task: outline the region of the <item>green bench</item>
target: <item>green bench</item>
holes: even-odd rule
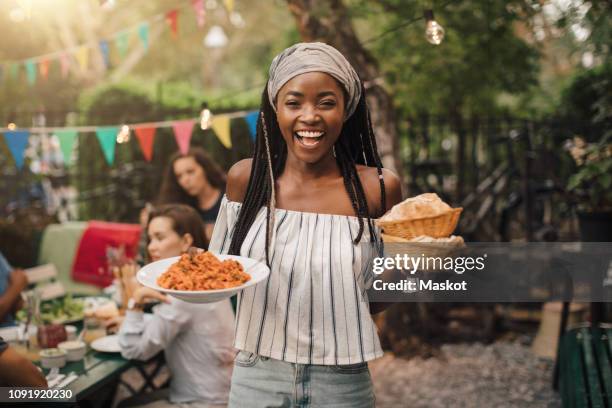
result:
[[[561,339],[559,354],[559,389],[562,400],[562,406],[567,408],[592,407],[612,408],[612,325],[602,325],[594,328],[586,326],[575,328],[566,332]]]

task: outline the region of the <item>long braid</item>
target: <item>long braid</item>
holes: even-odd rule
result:
[[[272,164],[272,160],[270,151],[269,138],[264,113],[261,111],[260,116],[264,136],[266,152],[267,166],[268,171],[269,195],[267,202],[267,212],[266,219],[267,217],[266,234],[266,261],[268,265],[270,265],[269,256],[269,247],[272,240],[272,235],[274,230],[276,202],[275,191],[275,182]]]

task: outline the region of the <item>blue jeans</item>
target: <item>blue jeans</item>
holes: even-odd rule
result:
[[[371,408],[375,406],[375,400],[372,383],[367,363],[333,366],[298,364],[273,359],[241,350],[235,359],[229,401],[229,408],[257,407],[298,407]]]

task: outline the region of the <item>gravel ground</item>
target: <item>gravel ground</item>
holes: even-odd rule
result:
[[[418,357],[410,359],[399,358],[390,353],[370,363],[370,367],[377,399],[377,408],[412,408],[465,407],[469,408],[538,407],[561,407],[559,396],[552,389],[551,382],[553,365],[550,360],[539,359],[531,353],[530,347],[518,341],[514,342],[500,341],[489,345],[483,345],[478,343],[443,345],[438,356],[426,359]],[[136,386],[143,384],[140,376],[134,369],[127,372],[122,376],[123,380]],[[124,387],[120,386],[115,399],[116,403],[129,395]],[[155,382],[162,383],[169,376],[165,368]]]
[[[427,359],[415,358],[407,360],[388,354],[370,364],[377,400],[377,408],[404,407],[425,407],[430,408],[445,407],[560,407],[561,403],[557,393],[552,390],[552,377],[553,365],[551,361],[539,359],[531,353],[529,346],[516,342],[497,342],[490,345],[470,344],[443,345],[440,356]]]

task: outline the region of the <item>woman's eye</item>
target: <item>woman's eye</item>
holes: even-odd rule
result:
[[[322,101],[321,104],[322,105],[326,107],[332,107],[336,105],[336,102],[332,100],[324,100],[326,101]]]
[[[286,103],[287,106],[294,107],[299,105],[298,101],[292,100],[288,101]]]

